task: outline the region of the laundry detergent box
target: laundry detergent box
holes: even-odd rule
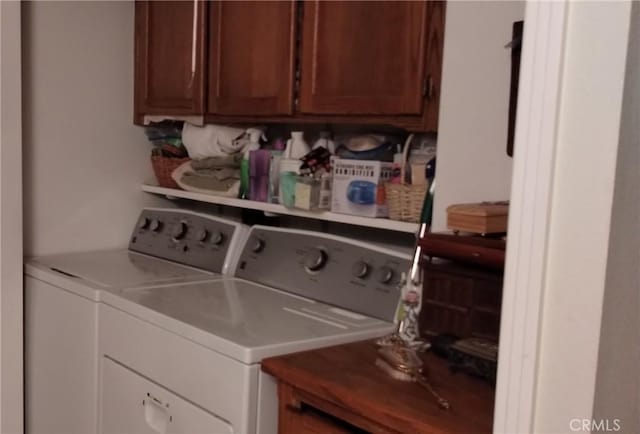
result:
[[[388,216],[384,184],[392,179],[393,171],[393,163],[379,161],[344,159],[332,157],[333,184],[332,188],[331,211],[333,212],[368,217],[384,217]]]

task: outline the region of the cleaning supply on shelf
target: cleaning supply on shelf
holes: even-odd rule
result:
[[[333,170],[331,205],[331,211],[336,213],[356,215],[366,217],[388,217],[388,212],[387,202],[385,194],[385,184],[390,181],[393,174],[393,163],[377,161],[351,160],[332,157],[331,163]]]
[[[295,207],[306,210],[314,210],[319,207],[320,199],[320,195],[321,181],[311,176],[298,176],[296,180],[295,195]]]
[[[328,149],[323,146],[319,146],[312,150],[300,159],[302,163],[299,169],[300,176],[297,177],[294,197],[295,202],[294,207],[309,210],[328,209],[330,205],[330,198],[331,184],[330,180],[331,162],[331,155]]]
[[[249,157],[249,199],[254,201],[267,202],[269,185],[269,166],[271,155],[270,151],[266,150],[251,150]]]
[[[286,207],[294,207],[295,203],[295,189],[300,167],[302,163],[300,160],[294,159],[288,159],[282,158],[279,163],[279,197],[280,203]]]
[[[273,149],[269,152],[271,152],[269,167],[269,180],[268,203],[279,203],[279,195],[280,161],[284,152],[285,144],[281,139],[276,139],[273,145]]]
[[[249,195],[249,182],[250,174],[249,157],[251,151],[255,151],[260,149],[260,138],[264,135],[261,130],[250,128],[247,132],[249,135],[249,144],[245,148],[241,164],[240,189],[239,198],[247,198]]]
[[[300,168],[300,173],[303,175],[313,175],[321,171],[326,172],[330,171],[330,163],[331,155],[327,149],[322,146],[311,151],[299,160],[303,162]]]
[[[304,133],[301,131],[291,131],[291,138],[287,142],[286,148],[284,152],[284,158],[291,159],[299,159],[305,156],[311,150],[308,144],[304,139]]]
[[[331,133],[328,131],[321,131],[318,138],[313,145],[312,150],[315,150],[319,148],[324,148],[329,151],[330,154],[335,154],[336,148],[336,144],[331,138]]]
[[[331,205],[332,183],[333,176],[331,172],[328,172],[321,175],[320,180],[321,182],[320,187],[320,191],[318,209],[330,209]]]

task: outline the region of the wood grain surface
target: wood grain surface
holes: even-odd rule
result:
[[[372,432],[429,433],[444,433],[448,432],[471,433],[491,432],[494,400],[494,390],[489,384],[461,373],[455,374],[450,372],[445,361],[430,354],[425,356],[431,382],[438,392],[451,403],[451,409],[447,411],[440,409],[432,396],[419,385],[400,381],[392,378],[375,365],[377,347],[373,341],[360,342],[266,359],[262,363],[262,370],[276,377],[283,385],[279,398],[290,401],[279,403],[294,409],[298,406],[309,405],[349,423]]]

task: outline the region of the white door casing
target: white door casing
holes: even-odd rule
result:
[[[0,3],[0,55],[1,59],[0,76],[0,433],[18,433],[23,431],[23,307],[22,226],[22,150],[21,111],[21,23],[20,2],[4,1]]]
[[[507,247],[501,319],[499,366],[494,419],[494,432],[517,433],[531,432],[533,419],[540,313],[544,276],[555,149],[565,22],[566,4],[559,2],[527,2],[525,16],[515,147]]]
[[[574,419],[591,419],[604,285],[616,153],[617,149],[630,9],[629,2],[535,2],[527,2],[520,86],[503,301],[500,348],[494,424],[494,432],[509,433],[542,432],[568,432]]]

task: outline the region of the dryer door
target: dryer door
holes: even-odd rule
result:
[[[175,433],[193,434],[200,433],[234,433],[231,425],[212,414],[163,388],[121,365],[107,358],[103,358],[103,365],[101,391],[101,407],[100,432],[104,434],[119,433],[153,434],[158,433],[164,434]]]

